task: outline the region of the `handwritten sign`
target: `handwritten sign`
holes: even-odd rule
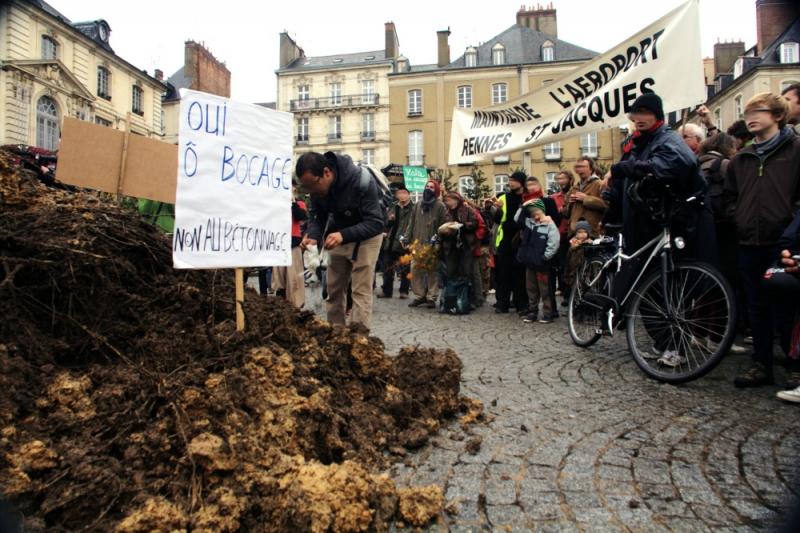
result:
[[[289,265],[291,261],[291,198],[293,162],[292,149],[292,115],[199,92],[186,90],[181,93],[178,154],[178,169],[173,246],[173,261],[175,268],[227,268]]]
[[[403,173],[405,185],[409,192],[423,192],[426,184],[429,178],[427,171],[424,167],[408,166],[403,166]]]

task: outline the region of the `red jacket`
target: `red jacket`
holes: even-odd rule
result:
[[[566,195],[563,191],[559,191],[549,196],[553,199],[559,212],[563,214],[563,209],[566,204]],[[569,230],[570,221],[568,217],[562,216],[562,218],[559,227],[559,231],[562,238],[566,236]]]

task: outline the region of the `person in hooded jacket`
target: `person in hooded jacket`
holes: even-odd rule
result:
[[[753,143],[739,151],[728,166],[722,202],[728,216],[733,218],[738,238],[738,265],[750,320],[754,351],[751,365],[736,377],[734,384],[739,388],[773,384],[773,332],[776,326],[780,329],[791,318],[778,313],[765,296],[762,280],[764,273],[779,256],[779,243],[782,233],[800,207],[800,139],[787,124],[788,107],[784,98],[770,93],[759,93],[746,103],[744,115],[748,130],[755,135]]]
[[[296,174],[301,184],[310,195],[312,215],[309,220],[306,234],[300,244],[303,249],[313,245],[322,244],[329,252],[327,272],[327,320],[333,324],[345,325],[348,287],[352,288],[353,307],[351,321],[370,329],[372,318],[373,290],[375,266],[381,246],[385,221],[377,184],[371,178],[364,191],[362,187],[362,173],[349,156],[328,152],[323,155],[316,152],[308,152],[299,157],[296,166]]]
[[[405,240],[409,245],[416,242],[420,245],[428,245],[446,219],[446,209],[440,198],[441,191],[440,184],[434,180],[429,180],[424,188],[422,200],[414,205],[406,231]],[[435,308],[439,292],[438,277],[435,273],[427,272],[418,268],[412,263],[411,270],[411,286],[416,298],[410,303],[408,307],[417,307],[421,305],[425,305],[430,308]]]

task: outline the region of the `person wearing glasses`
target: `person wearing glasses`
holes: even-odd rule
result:
[[[371,179],[365,191],[361,187],[361,171],[348,155],[340,155],[330,152],[323,154],[309,152],[300,156],[296,165],[296,174],[305,192],[310,194],[312,216],[309,220],[306,234],[301,242],[302,249],[320,243],[329,253],[327,272],[327,297],[326,301],[327,319],[330,323],[343,326],[346,322],[348,285],[352,286],[353,308],[351,318],[352,323],[359,323],[369,330],[371,326],[373,301],[372,289],[377,258],[382,244],[385,221],[377,184]]]
[[[734,384],[738,387],[754,387],[773,384],[773,332],[776,326],[780,329],[790,317],[783,313],[778,313],[765,294],[762,282],[764,274],[780,254],[779,241],[784,230],[791,222],[800,205],[800,139],[787,124],[789,112],[788,104],[783,97],[768,92],[755,95],[746,103],[744,115],[747,128],[754,136],[753,142],[738,152],[728,166],[723,192],[723,205],[727,215],[731,217],[736,227],[739,247],[738,264],[752,331],[754,353],[749,367],[736,377]]]

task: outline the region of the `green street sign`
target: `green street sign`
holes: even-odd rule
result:
[[[403,166],[403,174],[405,185],[409,192],[423,192],[426,184],[429,178],[426,168],[417,166]]]

